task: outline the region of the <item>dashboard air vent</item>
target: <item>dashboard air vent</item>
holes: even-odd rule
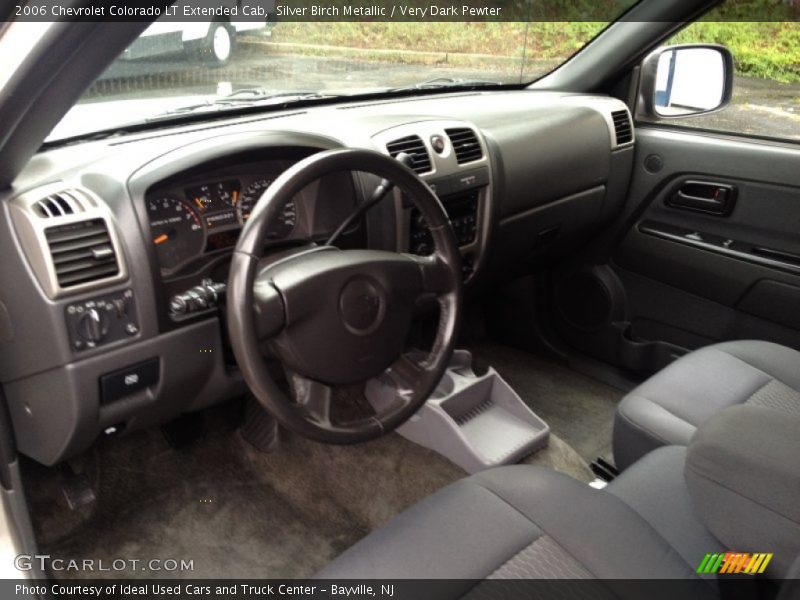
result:
[[[119,273],[119,265],[105,219],[99,218],[46,228],[45,232],[58,284],[62,289],[115,276]]]
[[[616,144],[619,146],[629,143],[633,140],[633,133],[632,124],[627,110],[619,110],[611,113],[615,130],[616,140]]]
[[[389,153],[393,158],[402,153],[407,153],[413,158],[413,169],[417,174],[429,172],[432,170],[430,158],[426,148],[421,138],[416,135],[410,135],[387,143],[387,149]]]
[[[454,128],[445,130],[453,146],[458,165],[478,160],[483,157],[483,153],[475,131],[469,128]]]
[[[78,190],[70,189],[54,193],[34,203],[33,208],[34,212],[41,218],[51,218],[71,215],[84,212],[94,205],[93,200]]]

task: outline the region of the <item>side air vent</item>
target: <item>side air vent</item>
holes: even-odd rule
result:
[[[92,282],[116,276],[119,272],[119,266],[112,241],[105,220],[99,218],[46,228],[45,234],[59,286],[64,289],[81,284]]]
[[[432,170],[430,158],[426,148],[421,138],[416,135],[410,135],[387,143],[386,147],[389,153],[393,158],[402,153],[407,153],[413,158],[413,170],[418,174],[430,172]]]
[[[483,152],[475,132],[469,128],[453,128],[445,130],[453,146],[458,165],[478,160],[483,157]]]
[[[32,207],[34,212],[41,218],[50,218],[59,217],[81,213],[94,206],[94,202],[86,195],[75,189],[70,189],[54,193],[34,203]]]
[[[631,121],[627,110],[619,110],[611,113],[615,131],[617,147],[629,143],[633,141],[633,130]]]

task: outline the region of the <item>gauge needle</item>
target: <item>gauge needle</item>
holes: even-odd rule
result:
[[[156,245],[161,244],[167,241],[168,241],[169,237],[167,234],[162,234],[160,235],[153,240]]]
[[[194,200],[199,210],[200,209],[202,211],[204,210],[204,206],[200,198],[195,198]]]
[[[234,205],[237,204],[238,200],[238,192],[237,190],[233,190],[232,193],[232,200]]]

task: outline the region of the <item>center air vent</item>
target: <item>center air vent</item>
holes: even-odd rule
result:
[[[478,160],[483,157],[483,153],[475,131],[469,128],[453,128],[445,130],[450,140],[455,152],[457,163],[462,164]]]
[[[406,153],[412,157],[413,170],[418,174],[430,172],[432,170],[430,158],[426,148],[421,138],[416,135],[410,135],[387,143],[386,147],[389,153],[393,158],[402,153]]]
[[[34,203],[32,207],[34,211],[39,217],[46,218],[51,218],[71,215],[84,212],[95,205],[90,198],[79,191],[74,189],[70,189],[54,193]]]
[[[628,111],[623,109],[624,110],[615,111],[611,113],[615,131],[617,147],[629,143],[633,141],[633,130]]]
[[[112,277],[119,273],[119,266],[112,241],[105,220],[99,218],[46,228],[45,233],[58,283],[61,288],[67,288]]]

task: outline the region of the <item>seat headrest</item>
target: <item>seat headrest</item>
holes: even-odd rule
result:
[[[740,405],[723,410],[701,426],[690,442],[684,472],[691,497],[700,517],[711,532],[733,552],[774,553],[767,572],[773,577],[784,577],[800,551],[800,417],[769,408],[747,405]]]

